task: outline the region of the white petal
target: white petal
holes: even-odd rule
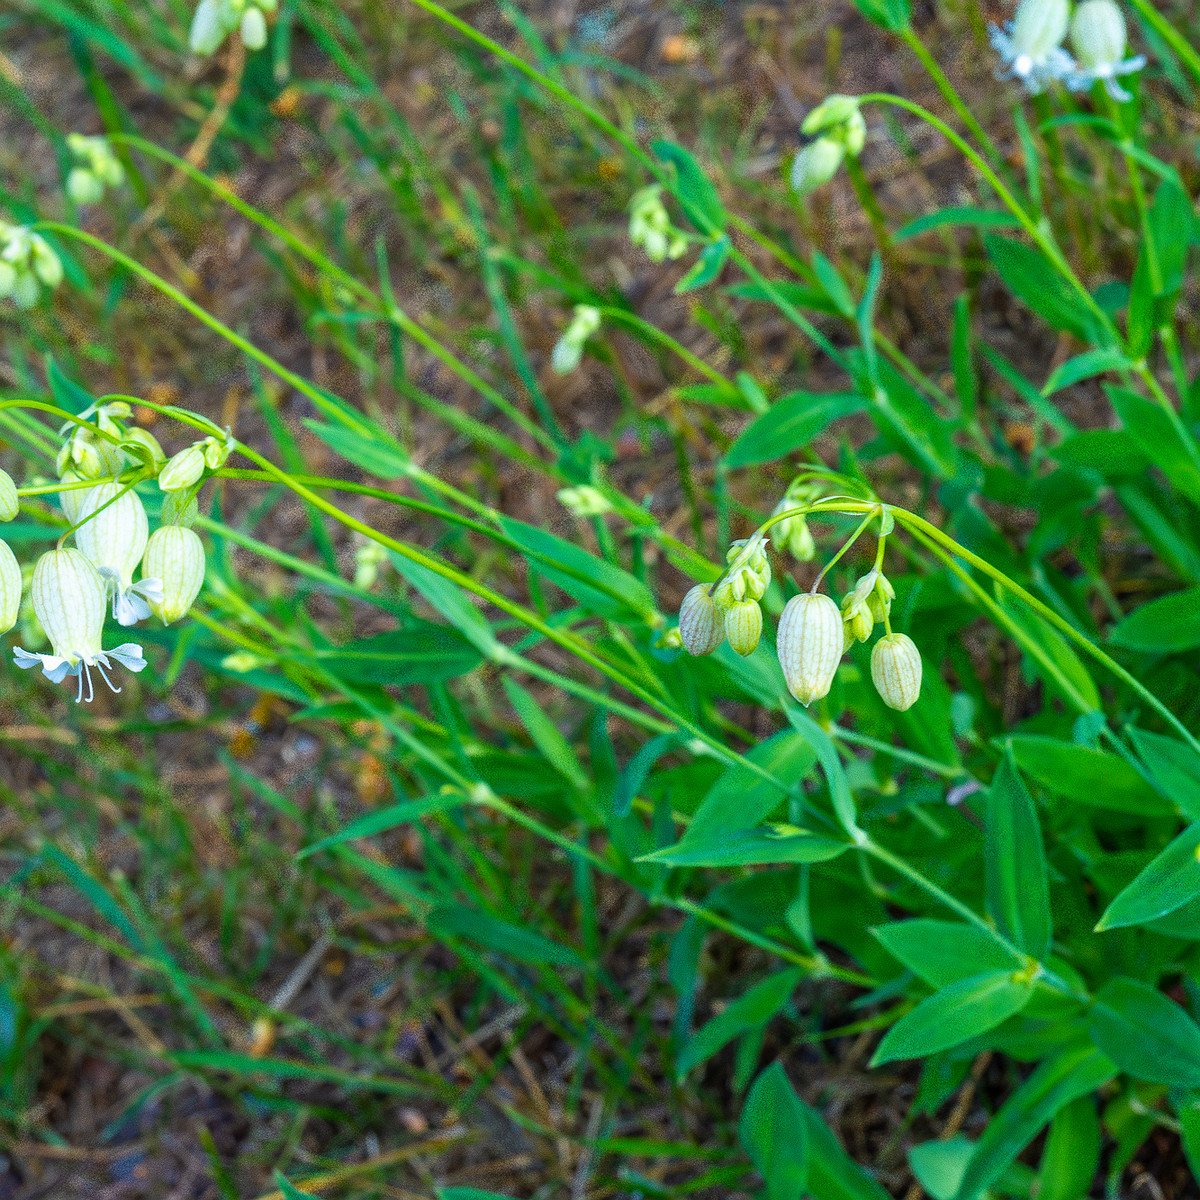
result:
[[[140,645],[131,642],[122,644],[103,653],[108,656],[116,659],[119,663],[135,673],[141,671],[148,665],[145,659]]]

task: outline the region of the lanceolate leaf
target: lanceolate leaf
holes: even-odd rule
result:
[[[856,393],[821,394],[798,391],[779,398],[766,413],[754,420],[743,432],[726,455],[726,464],[731,467],[774,461],[804,447],[834,421],[864,408],[868,403],[866,398]]]
[[[1193,1088],[1200,1086],[1200,1028],[1182,1008],[1150,985],[1131,979],[1118,977],[1109,981],[1096,995],[1089,1017],[1089,1030],[1096,1045],[1119,1066],[1135,1078],[1177,1087]]]
[[[677,172],[679,197],[690,220],[702,234],[711,234],[723,232],[726,222],[726,215],[716,190],[692,154],[682,146],[666,141],[657,141],[651,145],[652,151],[662,160],[674,164]]]
[[[1175,809],[1127,762],[1113,754],[1041,736],[1019,735],[1008,740],[1014,763],[1023,773],[1054,793],[1081,804],[1142,816],[1171,815]]]
[[[465,674],[475,668],[481,661],[480,653],[453,628],[428,623],[356,641],[334,649],[316,650],[312,652],[332,673],[347,681],[402,685],[439,682]]]
[[[804,1193],[807,1179],[807,1126],[804,1107],[792,1087],[781,1064],[777,1062],[758,1076],[747,1097],[739,1124],[739,1140],[765,1180],[768,1200],[795,1200]]]
[[[1024,965],[1020,957],[1007,949],[988,933],[974,925],[930,919],[914,919],[873,928],[871,932],[893,956],[922,980],[934,987],[940,987],[979,974],[1017,970]]]
[[[882,1041],[872,1060],[872,1066],[898,1059],[922,1057],[958,1044],[987,1031],[1021,1010],[1030,1001],[1034,985],[1027,979],[1008,970],[977,975],[946,986],[923,1001],[894,1025]]]
[[[1114,626],[1109,635],[1112,642],[1128,648],[1158,654],[1188,651],[1200,645],[1200,586],[1163,596],[1142,605]]]
[[[1049,948],[1052,930],[1044,849],[1035,804],[1014,766],[1010,754],[1006,753],[994,778],[989,793],[985,838],[986,889],[988,909],[998,928],[1018,947],[1038,959],[1044,958]]]
[[[1146,867],[1108,906],[1096,927],[1097,931],[1125,926],[1143,924],[1168,914],[1200,896],[1200,821],[1197,821],[1181,834]]]
[[[1156,785],[1191,819],[1200,819],[1200,754],[1179,740],[1131,727],[1128,731],[1129,737]]]

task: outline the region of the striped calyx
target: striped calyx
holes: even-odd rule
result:
[[[74,666],[80,659],[91,659],[101,652],[101,641],[106,603],[105,585],[96,567],[77,549],[68,548],[46,552],[38,561],[34,571],[31,592],[34,611],[53,647],[54,655]]]
[[[838,607],[827,595],[810,593],[794,597],[785,607],[778,627],[777,646],[779,660],[790,692],[805,707],[828,694],[843,653],[843,621]]]
[[[920,694],[922,674],[922,661],[915,643],[906,635],[893,633],[885,636],[874,646],[871,657],[871,674],[874,685],[886,705],[896,711],[906,711],[916,702]]]
[[[157,602],[151,601],[150,606],[153,612],[168,624],[186,615],[201,589],[205,572],[205,555],[202,541],[192,529],[170,524],[157,529],[149,539],[142,565],[143,577],[161,580],[162,598]]]
[[[13,552],[6,542],[0,541],[0,633],[6,632],[14,626],[18,618],[22,594],[22,575],[21,568]]]
[[[726,610],[724,618],[725,631],[732,649],[742,657],[752,654],[759,641],[763,624],[761,610],[756,601],[748,600],[740,603],[735,603]]]
[[[714,652],[726,638],[724,616],[709,593],[709,584],[696,584],[685,596],[680,610],[679,631],[685,649],[691,656],[702,656]]]

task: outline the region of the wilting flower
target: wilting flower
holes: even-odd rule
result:
[[[1127,41],[1126,25],[1122,12],[1113,0],[1084,0],[1076,10],[1070,26],[1070,39],[1079,61],[1079,68],[1068,77],[1067,84],[1073,90],[1085,90],[1097,81],[1102,81],[1110,96],[1119,103],[1129,101],[1133,97],[1117,83],[1117,77],[1140,70],[1147,63],[1144,54],[1124,59]]]
[[[892,633],[885,636],[874,646],[871,657],[871,673],[874,684],[885,705],[897,711],[906,711],[916,702],[920,694],[922,674],[922,663],[919,651],[913,641],[905,635]]]
[[[825,594],[810,593],[793,597],[785,607],[779,623],[777,638],[778,657],[789,691],[805,707],[828,694],[843,652],[842,642],[843,634],[842,617],[836,604]]]
[[[94,694],[90,669],[95,668],[113,692],[120,692],[105,673],[112,668],[110,657],[134,672],[142,671],[146,664],[141,647],[134,643],[125,643],[105,652],[101,647],[106,601],[105,585],[98,571],[79,550],[68,548],[44,553],[35,567],[31,589],[34,610],[52,645],[53,654],[33,654],[19,647],[14,649],[14,663],[23,670],[39,665],[51,682],[59,683],[68,675],[79,678],[77,703],[85,698],[90,701]]]
[[[151,605],[162,600],[162,582],[156,578],[144,578],[135,584],[133,577],[147,547],[148,521],[144,506],[136,493],[117,482],[110,482],[88,489],[80,506],[80,523],[75,535],[79,549],[99,571],[112,595],[112,616],[124,627],[150,616]]]
[[[152,576],[148,582],[159,584],[159,596],[149,604],[155,614],[167,625],[187,614],[204,581],[205,559],[203,543],[192,529],[177,525],[165,525],[154,532],[147,545],[142,565],[143,576]]]
[[[710,654],[720,646],[726,637],[724,615],[710,594],[710,584],[696,584],[684,597],[679,616],[679,631],[684,647],[691,656],[700,656]]]
[[[994,25],[990,27],[990,43],[1001,58],[1006,69],[999,74],[999,78],[1018,78],[1031,94],[1037,94],[1055,80],[1067,79],[1075,69],[1074,59],[1060,45],[1067,31],[1070,15],[1068,0],[1021,0],[1014,19],[1001,29]]]

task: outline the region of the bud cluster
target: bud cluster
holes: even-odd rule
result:
[[[652,262],[678,259],[686,252],[688,244],[686,235],[674,227],[669,214],[662,199],[662,186],[650,185],[639,190],[633,195],[629,207],[630,216],[629,235],[632,243],[643,248]]]
[[[811,561],[816,555],[816,545],[805,515],[800,512],[775,522],[771,527],[772,537],[777,547],[786,551],[799,562]],[[801,475],[790,484],[783,498],[772,511],[772,518],[788,511],[805,507],[815,502],[823,493],[822,485]]]
[[[686,595],[680,612],[679,633],[686,650],[695,657],[712,653],[728,638],[731,648],[740,655],[748,657],[758,645],[763,623],[759,603],[771,581],[771,568],[766,556],[767,539],[757,535],[753,538],[735,541],[728,552],[728,570],[716,585],[696,585]]]
[[[9,296],[20,309],[29,309],[37,302],[42,286],[52,290],[63,280],[63,267],[60,259],[44,238],[23,226],[16,226],[0,221],[0,300]]]
[[[267,38],[266,14],[275,12],[279,0],[200,0],[195,12],[189,35],[189,45],[193,52],[206,56],[214,53],[229,34],[238,29],[246,49],[257,50],[265,46]]]
[[[97,203],[102,199],[106,188],[117,188],[123,184],[125,177],[124,168],[116,156],[108,139],[103,136],[87,136],[73,132],[67,136],[67,144],[77,164],[68,174],[66,189],[71,201],[80,206]]]
[[[1122,102],[1132,98],[1117,82],[1117,77],[1135,72],[1146,64],[1144,55],[1125,59],[1127,36],[1126,22],[1116,0],[1083,0],[1072,14],[1069,0],[1020,0],[1014,19],[1002,28],[990,26],[990,41],[1005,66],[999,77],[1019,79],[1031,94],[1038,94],[1055,81],[1063,81],[1070,90],[1083,91],[1101,81],[1113,99]],[[1068,33],[1077,61],[1062,45]]]
[[[865,147],[866,125],[860,110],[858,97],[833,94],[807,116],[801,126],[801,132],[815,138],[797,153],[792,165],[791,180],[794,190],[801,196],[807,195],[833,178],[847,154],[857,158]]]

